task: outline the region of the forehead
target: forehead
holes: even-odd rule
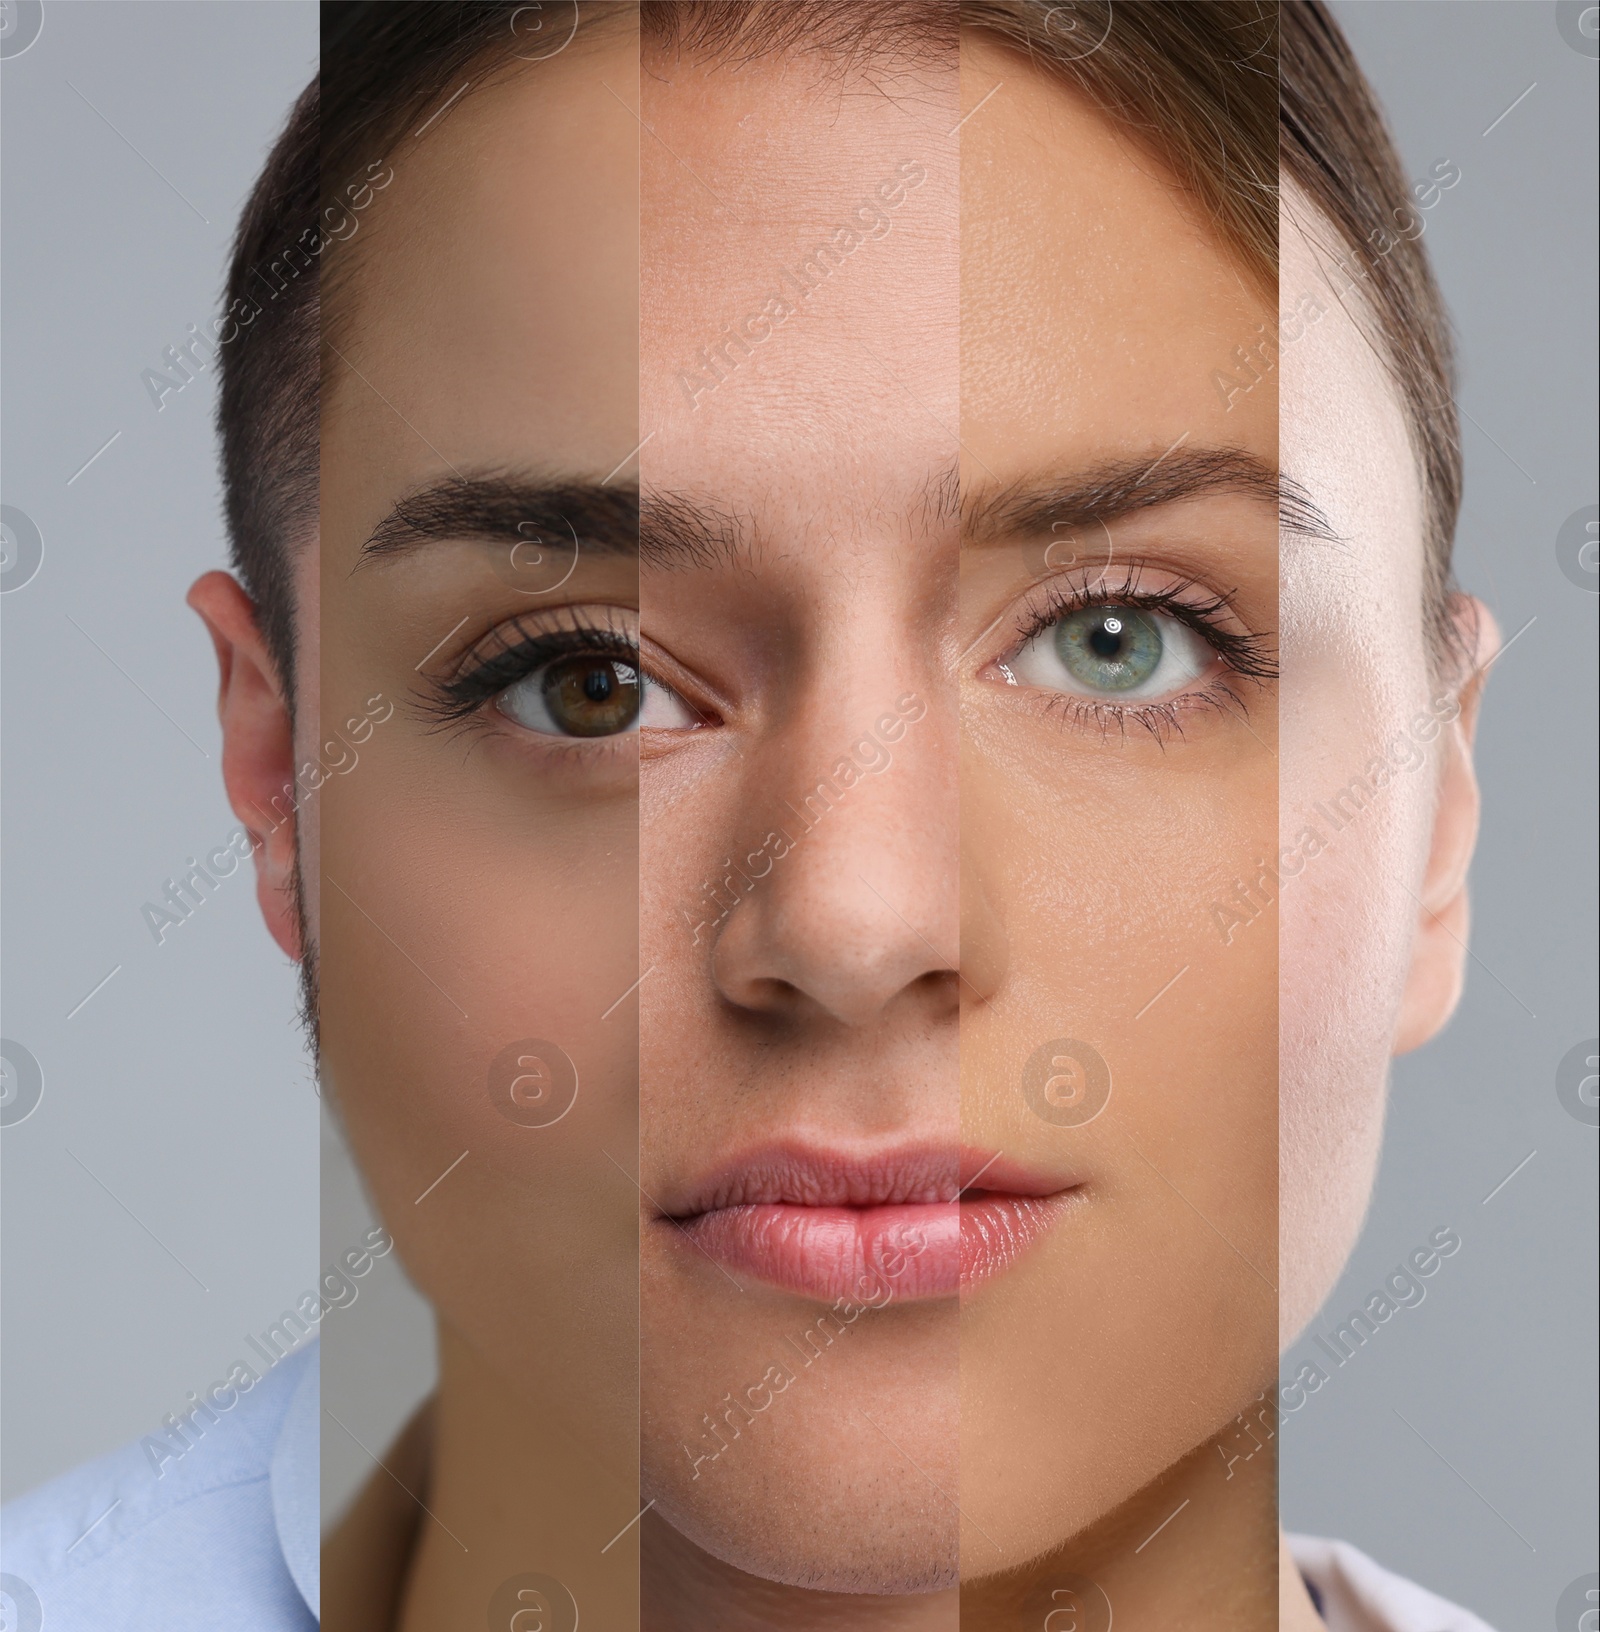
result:
[[[637,82],[637,39],[632,30],[613,27],[466,95],[393,159],[394,177],[359,228],[331,333],[348,338],[349,368],[330,362],[332,416],[325,416],[325,447],[330,435],[391,489],[469,462],[602,477],[637,443],[638,123],[628,107]]]
[[[1397,392],[1370,338],[1371,319],[1359,318],[1359,298],[1338,264],[1350,258],[1307,198],[1287,184],[1280,219],[1280,310],[1284,337],[1281,392],[1284,470],[1314,494],[1340,536],[1361,547],[1375,540],[1415,543],[1418,565],[1423,522],[1422,484]]]
[[[1263,343],[1273,318],[1271,296],[1254,288],[1157,164],[1074,92],[1057,85],[1004,47],[975,37],[962,46],[967,107],[993,91],[962,128],[962,397],[969,447],[1003,481],[1022,469],[1090,461],[1116,449],[1163,448],[1182,435],[1269,453],[1276,439],[1277,400],[1273,386],[1225,395],[1214,375],[1244,377],[1233,350]]]
[[[948,71],[924,70],[911,79],[886,66],[868,76],[827,74],[815,61],[761,62],[740,67],[648,62],[641,80],[641,435],[650,437],[642,462],[647,486],[708,492],[749,517],[754,530],[791,531],[805,523],[887,526],[913,512],[933,473],[953,462],[959,415],[957,77],[953,51]]]
[[[1281,395],[1282,468],[1321,508],[1341,543],[1334,548],[1292,543],[1283,555],[1282,618],[1287,650],[1308,653],[1321,647],[1363,652],[1366,683],[1385,689],[1424,680],[1423,495],[1419,470],[1398,396],[1351,303],[1358,300],[1334,258],[1347,259],[1327,224],[1298,190],[1286,185],[1280,221]]]

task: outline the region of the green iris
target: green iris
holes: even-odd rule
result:
[[[1070,674],[1087,689],[1122,693],[1141,685],[1156,671],[1163,657],[1164,645],[1157,623],[1138,611],[1124,608],[1091,607],[1069,614],[1056,627],[1054,637],[1059,658]]]

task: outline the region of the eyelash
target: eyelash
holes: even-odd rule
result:
[[[1141,586],[1148,564],[1137,560],[1124,565],[1120,583],[1110,583],[1102,572],[1091,582],[1074,585],[1061,577],[1036,586],[1021,609],[1013,638],[1001,663],[1072,613],[1098,606],[1145,609],[1169,617],[1191,629],[1214,651],[1232,677],[1264,685],[1276,680],[1279,671],[1270,636],[1239,632],[1228,627],[1229,600],[1187,577],[1152,590]],[[1183,713],[1206,709],[1243,716],[1247,711],[1245,699],[1220,676],[1204,687],[1158,703],[1135,705],[1117,704],[1063,692],[1052,693],[1043,707],[1047,713],[1060,713],[1077,726],[1126,737],[1130,723],[1146,730],[1160,744],[1183,734]]]
[[[1131,607],[1168,616],[1192,629],[1212,648],[1232,676],[1266,685],[1277,678],[1278,668],[1269,637],[1226,628],[1229,601],[1188,579],[1153,590],[1140,587],[1145,565],[1136,561],[1124,568],[1121,583],[1110,585],[1102,574],[1089,584],[1072,587],[1059,578],[1036,587],[1022,609],[1006,658],[1071,614],[1095,606]],[[418,701],[421,711],[442,727],[463,724],[503,691],[542,667],[567,656],[601,654],[640,669],[639,645],[633,635],[571,610],[566,628],[529,628],[520,618],[494,631],[489,649],[477,649],[454,674],[430,680],[431,693]],[[1182,712],[1198,708],[1245,712],[1244,699],[1230,686],[1215,684],[1164,702],[1131,706],[1054,692],[1045,707],[1108,734],[1114,726],[1125,737],[1129,722],[1140,725],[1161,743],[1182,732]]]
[[[497,628],[489,639],[474,648],[454,674],[430,680],[431,692],[418,700],[418,707],[441,728],[466,724],[490,701],[540,668],[567,656],[602,655],[639,669],[640,655],[637,640],[627,631],[590,619],[581,609],[566,612],[566,627],[531,626],[520,618]]]

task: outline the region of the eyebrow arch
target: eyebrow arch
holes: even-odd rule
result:
[[[492,543],[524,543],[542,530],[565,537],[569,527],[584,546],[608,555],[636,556],[639,530],[639,497],[636,489],[575,480],[544,480],[516,473],[486,472],[442,479],[398,499],[363,544],[356,568],[406,556],[432,542],[474,540]]]
[[[1055,478],[1027,478],[965,506],[964,533],[967,543],[986,544],[1049,531],[1058,526],[1075,528],[1107,522],[1145,509],[1213,496],[1232,495],[1278,504],[1280,529],[1296,536],[1339,542],[1337,534],[1304,488],[1255,455],[1241,449],[1196,447],[1154,458],[1114,459]]]

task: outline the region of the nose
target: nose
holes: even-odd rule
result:
[[[953,712],[914,692],[904,692],[842,751],[821,751],[828,732],[808,733],[807,749],[774,744],[783,761],[754,768],[755,777],[780,789],[778,826],[742,869],[750,887],[724,925],[711,957],[714,978],[723,997],[744,1010],[797,1020],[824,1017],[854,1029],[871,1026],[902,1010],[911,1022],[949,1017],[958,1003],[956,956],[959,936],[958,813]],[[815,765],[819,771],[795,774],[798,765]]]

